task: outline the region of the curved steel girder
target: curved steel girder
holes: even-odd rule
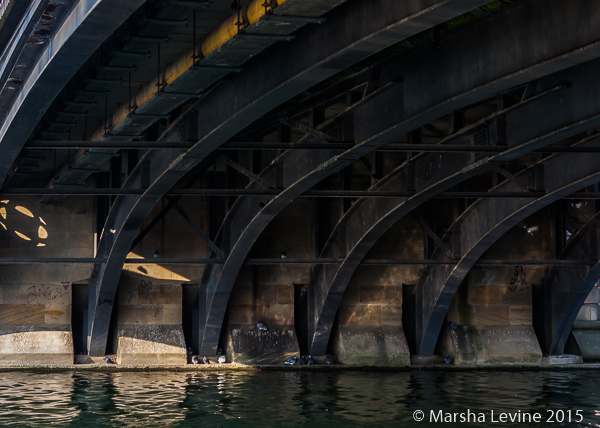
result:
[[[458,288],[474,264],[488,248],[508,230],[538,210],[586,186],[596,183],[600,178],[600,169],[597,158],[592,156],[574,156],[570,155],[551,155],[519,174],[520,178],[533,179],[536,170],[543,170],[543,189],[546,193],[542,198],[491,198],[478,201],[469,207],[455,222],[446,236],[447,241],[451,235],[458,235],[461,258],[455,266],[430,266],[428,272],[421,280],[417,288],[417,305],[421,304],[422,312],[417,322],[422,321],[422,335],[419,347],[419,355],[431,355],[434,351],[440,330],[449,306]],[[520,185],[511,181],[506,181],[496,187],[496,191],[519,191]],[[599,138],[592,138],[581,145],[594,145],[598,143]],[[447,259],[442,251],[436,251],[433,258],[438,259]]]
[[[586,266],[571,267],[569,270],[564,267],[554,266],[543,279],[544,288],[549,289],[551,310],[550,317],[547,321],[552,340],[548,350],[550,354],[563,353],[567,340],[578,312],[586,297],[600,277],[600,270],[597,265],[591,269]],[[599,211],[575,234],[570,238],[558,258],[563,259],[578,259],[582,252],[577,250],[582,250],[587,257],[590,248],[582,243],[583,239],[597,233],[596,225],[600,217]]]
[[[578,313],[590,292],[600,279],[600,262],[598,262],[588,271],[586,275],[581,275],[583,269],[578,269],[577,275],[573,275],[568,279],[578,285],[568,293],[562,293],[556,298],[561,298],[562,308],[564,309],[557,324],[553,337],[550,349],[550,355],[556,354],[557,350],[562,354]],[[579,282],[575,282],[582,277],[583,277]]]
[[[58,30],[46,43],[46,47],[33,67],[30,75],[21,86],[21,91],[8,112],[0,130],[0,187],[2,186],[13,164],[34,128],[58,94],[91,55],[137,8],[143,4],[145,0],[134,0],[125,2],[116,0],[80,0],[73,8]]]
[[[114,230],[114,237],[101,244],[108,259],[104,265],[95,268],[96,278],[88,296],[88,338],[90,355],[103,355],[111,312],[118,280],[124,260],[123,254],[128,251],[137,231],[150,209],[182,176],[200,163],[202,159],[255,120],[304,90],[376,52],[417,33],[487,3],[480,0],[415,0],[400,2],[393,0],[379,0],[376,4],[369,2],[355,2],[341,7],[337,14],[332,14],[326,23],[313,28],[288,46],[274,48],[268,56],[264,55],[231,81],[223,82],[198,103],[195,112],[200,118],[198,133],[200,140],[189,150],[182,154],[167,150],[154,150],[145,155],[146,165],[151,164],[147,190],[141,197],[123,197],[112,210],[105,230]],[[220,307],[221,295],[214,301],[215,293],[208,288],[207,293],[207,309],[214,305]],[[384,10],[386,14],[372,14],[373,7]],[[363,16],[371,16],[368,21]],[[112,302],[105,305],[100,302]]]
[[[247,217],[253,219],[247,223],[241,221],[231,224],[230,229],[235,230],[235,236],[231,264],[216,268],[204,278],[209,289],[219,293],[217,304],[207,309],[206,345],[201,348],[208,353],[216,348],[223,316],[233,284],[243,260],[263,229],[274,216],[297,196],[318,182],[384,143],[411,130],[458,108],[491,95],[496,92],[527,81],[528,77],[537,78],[556,71],[580,61],[594,58],[598,53],[576,59],[569,54],[563,55],[565,45],[561,48],[559,57],[551,58],[552,53],[547,51],[545,60],[539,63],[531,62],[532,57],[539,57],[538,43],[545,39],[548,20],[560,21],[564,19],[562,6],[556,2],[550,8],[553,12],[551,16],[545,15],[527,23],[527,37],[520,32],[524,27],[523,15],[532,18],[521,10],[486,23],[485,31],[475,37],[467,31],[444,40],[444,55],[424,55],[400,73],[404,83],[404,112],[399,111],[394,101],[379,100],[378,109],[366,104],[355,109],[355,124],[354,133],[356,140],[362,142],[352,149],[325,162],[305,176],[299,177],[293,175],[295,182],[261,211],[255,206]],[[345,285],[341,289],[329,288],[316,296],[316,321],[330,319],[317,327],[313,342],[317,346],[310,351],[316,355],[324,354],[331,324]],[[471,64],[477,53],[481,54],[486,67],[471,74],[462,74],[464,81],[451,74],[439,76],[434,70],[458,70]],[[524,39],[534,41],[526,55],[518,56],[518,67],[514,62],[514,51],[498,50],[497,46],[513,46]],[[344,276],[349,277],[362,257],[352,253],[342,267]],[[398,74],[385,69],[381,81],[390,83],[397,80]],[[327,296],[331,299],[327,304],[330,317],[320,318]],[[503,156],[505,160],[524,153],[524,147]],[[394,114],[387,114],[382,106],[395,108]],[[436,91],[430,91],[431,81],[436,81]],[[502,78],[496,73],[501,69],[508,74]],[[514,37],[514,41],[502,40],[501,36]],[[472,49],[465,52],[465,44],[471,45]],[[506,26],[516,29],[514,33],[506,30]],[[506,57],[498,55],[498,51],[506,53]],[[544,142],[532,141],[540,147]],[[220,279],[221,272],[226,272],[226,276]],[[397,71],[397,65],[388,68]],[[474,39],[478,44],[472,47]],[[577,44],[580,40],[569,42]]]

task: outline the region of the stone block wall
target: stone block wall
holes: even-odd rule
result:
[[[415,266],[360,266],[355,272],[345,292],[338,311],[337,326],[334,330],[330,342],[331,352],[335,354],[340,362],[348,364],[409,365],[410,357],[402,325],[402,284],[416,284],[419,277],[419,268]],[[374,258],[420,259],[423,253],[423,234],[413,219],[403,219],[389,230],[367,254],[366,259]]]
[[[245,266],[241,269],[231,294],[229,305],[229,316],[227,320],[227,337],[225,345],[229,359],[237,362],[270,364],[283,361],[290,356],[299,354],[299,347],[294,325],[294,288],[296,284],[307,284],[310,280],[310,268],[300,265],[274,265],[272,266]],[[250,258],[280,258],[283,251],[290,258],[314,257],[314,204],[308,200],[297,200],[284,209],[269,225],[260,236],[249,255]],[[255,325],[262,321],[268,328],[267,332],[259,333]]]
[[[117,353],[117,364],[153,364],[170,365],[185,364],[187,360],[187,346],[182,325],[182,284],[199,281],[203,270],[202,266],[126,264],[119,282],[117,304],[117,332],[118,336]],[[129,255],[130,258],[151,258],[157,250],[160,258],[207,258],[207,245],[192,227],[175,209],[171,209],[155,227],[140,242]],[[206,213],[206,203],[200,198],[183,198],[178,202],[198,227],[205,229]],[[167,202],[163,200],[153,208],[141,230],[159,213]]]
[[[0,265],[0,363],[73,364],[73,340],[71,331],[72,287],[73,282],[88,282],[92,266],[88,264],[65,264],[50,263],[31,265]],[[92,198],[70,198],[61,205],[42,204],[36,197],[12,197],[0,200],[0,257],[46,258],[57,257],[94,257],[93,204]]]
[[[438,344],[441,354],[448,353],[459,364],[514,363],[512,362],[533,363],[541,361],[541,349],[532,326],[532,286],[541,284],[546,272],[546,268],[526,266],[475,266],[469,273],[459,288],[447,312],[447,321],[459,325],[459,331],[450,329],[446,325],[442,330]],[[549,258],[548,235],[548,222],[542,213],[538,213],[509,231],[490,247],[480,260],[491,259],[538,259],[543,260]],[[531,235],[525,230],[524,225],[540,227]],[[505,346],[500,345],[502,341],[506,342]]]

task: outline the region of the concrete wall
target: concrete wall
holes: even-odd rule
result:
[[[0,363],[15,363],[71,364],[73,360],[73,342],[71,330],[71,319],[72,283],[80,281],[88,281],[92,265],[51,263],[45,264],[0,265]],[[57,257],[93,257],[94,240],[93,227],[93,202],[91,198],[70,198],[62,205],[51,205],[41,204],[36,197],[14,197],[0,200],[0,257],[44,258]]]

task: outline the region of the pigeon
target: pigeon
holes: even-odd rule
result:
[[[226,359],[225,355],[220,355],[218,358],[218,362],[219,364],[223,364],[226,363]]]
[[[528,226],[524,225],[522,225],[523,229],[525,229],[526,232],[532,236],[534,236],[533,233],[539,230],[539,226],[526,227]]]
[[[191,347],[188,347],[188,352],[187,350],[188,355],[192,355],[193,353],[193,351]]]
[[[160,256],[160,252],[157,250],[156,249],[153,253],[153,257],[155,258],[159,258]]]
[[[314,364],[314,360],[312,356],[313,355],[309,355],[307,364],[310,365]]]
[[[203,363],[206,364],[210,364],[210,360],[205,356],[203,358]]]
[[[325,360],[328,365],[334,364],[333,363],[333,362],[332,358],[328,355],[327,355]]]
[[[453,322],[449,322],[448,325],[452,330],[457,331],[458,331],[458,326]]]
[[[105,363],[110,364],[112,363],[112,361],[108,356],[104,356],[103,359]]]
[[[287,254],[286,251],[282,251],[280,256],[281,258],[282,259],[283,259],[287,258]]]
[[[198,361],[198,356],[194,355],[193,357],[192,355],[192,362],[194,365],[198,364],[199,360]]]
[[[260,322],[257,323],[257,328],[262,331],[267,331],[267,328],[264,323]]]
[[[217,351],[217,355],[223,355],[223,351],[222,348],[218,348]]]
[[[294,356],[286,360],[284,364],[289,365],[294,365],[297,361],[297,357]]]
[[[452,360],[452,358],[448,355],[446,355],[445,358],[445,363],[447,364],[451,364]]]
[[[300,365],[302,365],[306,364],[305,358],[306,357],[302,355],[300,358]]]

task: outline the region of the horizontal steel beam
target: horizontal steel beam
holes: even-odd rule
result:
[[[46,195],[95,196],[136,195],[144,194],[144,189],[116,188],[42,188],[38,189],[24,188],[5,188],[0,191],[0,195],[23,195],[27,196]],[[320,190],[310,190],[299,196],[302,197],[351,198],[385,198],[410,197],[416,194],[412,191],[400,191]],[[278,196],[282,190],[272,189],[263,190],[246,188],[244,189],[172,189],[164,194],[167,195],[190,196]],[[431,197],[437,199],[470,198],[535,198],[544,196],[544,192],[520,192],[516,191],[478,192],[474,191],[456,192],[449,191],[440,193]],[[576,192],[561,199],[600,199],[600,192]]]
[[[103,148],[140,149],[181,148],[190,148],[193,143],[182,141],[63,141],[34,140],[26,143],[25,148],[34,149],[70,149]],[[417,153],[451,153],[456,152],[479,153],[494,153],[501,152],[507,148],[501,145],[483,145],[477,146],[441,144],[402,144],[389,143],[373,151]],[[259,149],[270,150],[322,150],[341,149],[346,150],[352,148],[355,144],[350,142],[328,143],[315,143],[261,142],[231,142],[221,145],[220,150],[255,150]],[[600,153],[600,147],[549,146],[532,151],[539,153]],[[155,115],[165,119],[168,115]]]
[[[513,266],[517,265],[530,266],[593,266],[599,262],[596,260],[481,260],[476,263],[477,266]],[[107,258],[0,258],[0,265],[20,264],[79,263],[85,264],[106,262]],[[286,264],[290,265],[319,264],[340,264],[343,260],[335,258],[309,258],[305,259],[289,258],[283,259],[279,258],[271,259],[247,259],[243,264],[248,265],[275,265]],[[216,259],[205,258],[199,259],[175,259],[146,258],[142,259],[126,259],[125,264],[142,264],[161,265],[178,264],[193,265],[224,264],[226,260],[222,258]],[[404,260],[394,259],[365,259],[359,264],[364,265],[455,265],[455,261],[409,259]]]

